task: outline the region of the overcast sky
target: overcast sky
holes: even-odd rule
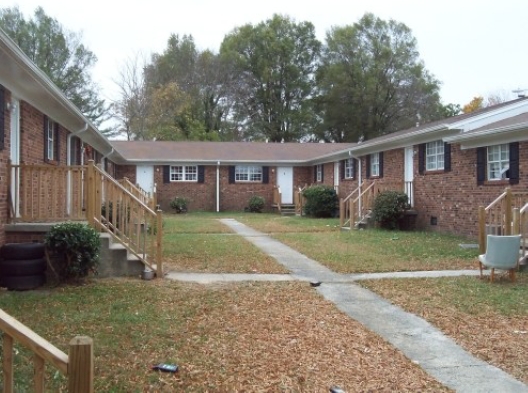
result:
[[[514,98],[513,89],[528,89],[528,0],[451,0],[435,1],[413,0],[351,0],[347,1],[325,0],[267,0],[263,1],[241,0],[171,0],[128,1],[98,0],[85,1],[43,0],[7,0],[1,7],[18,6],[27,18],[32,17],[37,6],[42,6],[46,14],[56,19],[68,30],[82,33],[82,41],[99,59],[93,71],[94,80],[99,84],[103,98],[115,98],[116,84],[120,70],[127,59],[140,52],[146,55],[164,50],[170,34],[192,34],[199,49],[210,49],[217,52],[224,36],[236,27],[249,23],[255,24],[267,20],[275,13],[291,16],[296,22],[309,21],[315,25],[317,37],[323,42],[327,31],[333,26],[352,25],[368,11],[385,20],[393,19],[408,26],[417,40],[420,56],[428,70],[442,83],[441,96],[444,104],[453,103],[464,105],[477,95],[499,94]]]

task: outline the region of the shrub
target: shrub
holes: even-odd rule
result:
[[[44,241],[46,247],[52,254],[61,257],[57,259],[56,271],[60,281],[74,280],[78,280],[85,277],[91,272],[97,275],[97,268],[99,261],[100,241],[98,232],[87,224],[75,222],[67,222],[54,225],[47,234]]]
[[[118,201],[116,204],[116,208],[114,209],[113,203],[114,202],[110,201],[101,205],[101,215],[110,223],[116,227],[119,227],[121,218],[123,215],[125,208],[122,203]],[[127,211],[126,218],[127,222],[131,221],[130,220],[130,206],[126,206],[126,213]],[[115,209],[115,215],[113,214]]]
[[[373,212],[373,218],[382,228],[389,229],[397,229],[399,220],[404,216],[404,212],[408,207],[408,197],[404,192],[394,191],[385,191],[378,194],[374,201]]]
[[[250,212],[254,212],[261,213],[263,210],[265,206],[265,200],[263,197],[254,195],[250,199],[248,205],[248,209]]]
[[[187,212],[188,199],[187,199],[183,197],[175,197],[170,203],[170,207],[175,210],[176,214],[177,213]]]
[[[332,217],[336,210],[338,202],[337,195],[333,187],[321,185],[313,186],[306,189],[303,193],[303,195],[306,199],[306,203],[304,209],[307,215],[315,217]]]

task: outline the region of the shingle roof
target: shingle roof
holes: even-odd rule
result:
[[[356,144],[352,143],[274,143],[252,142],[191,142],[139,141],[113,141],[112,144],[119,154],[126,160],[132,162],[167,163],[175,162],[214,163],[219,161],[223,163],[246,162],[305,164],[311,161],[324,158],[326,156],[345,152]]]

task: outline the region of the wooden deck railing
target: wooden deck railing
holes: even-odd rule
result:
[[[85,221],[98,230],[110,233],[114,240],[124,245],[130,253],[136,256],[146,265],[156,271],[158,277],[162,277],[161,252],[162,220],[160,210],[156,211],[146,204],[146,195],[137,196],[96,166],[91,160],[87,166],[63,166],[23,164],[17,165],[9,165],[9,172],[11,223],[23,222],[27,223],[42,222]]]
[[[122,244],[129,252],[137,257],[147,266],[156,272],[158,277],[163,277],[162,260],[162,216],[160,210],[154,211],[146,205],[138,198],[130,193],[118,182],[92,163],[87,170],[87,217],[90,224],[97,229],[108,233],[116,241]]]
[[[520,216],[515,220],[519,220],[527,214],[520,212],[525,210],[525,206],[528,202],[528,192],[518,191],[513,191],[508,186],[505,191],[486,207],[480,205],[478,218],[479,248],[480,252],[484,253],[486,249],[486,237],[488,234],[499,235],[509,235],[515,233],[520,233],[525,239],[528,235],[525,226],[521,226],[520,221],[514,222],[514,216],[515,208]]]
[[[90,337],[76,336],[69,342],[69,355],[67,355],[14,318],[0,309],[0,328],[3,333],[3,342],[2,346],[3,356],[3,393],[14,393],[14,345],[16,341],[33,352],[34,377],[33,375],[34,392],[41,393],[45,392],[45,367],[47,362],[68,378],[68,392],[75,393],[92,393],[94,389],[93,382],[94,378],[93,341]]]
[[[399,181],[385,181],[381,182],[376,180],[368,184],[365,182],[350,193],[347,197],[340,200],[340,226],[344,227],[348,226],[352,229],[357,222],[364,218],[373,207],[374,200],[380,192],[389,191],[402,191],[404,186],[403,182]],[[410,184],[405,184],[406,189],[408,188],[412,189],[412,183]]]
[[[8,165],[8,183],[10,187],[9,196],[10,200],[11,222],[55,222],[67,220],[85,220],[85,200],[84,179],[86,170],[86,166],[59,166],[27,164]]]

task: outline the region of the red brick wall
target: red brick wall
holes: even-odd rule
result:
[[[476,149],[461,150],[459,145],[452,145],[452,171],[446,172],[426,173],[420,176],[415,170],[415,203],[419,211],[418,222],[420,228],[464,235],[474,238],[478,237],[478,206],[486,206],[502,193],[506,187],[510,186],[507,181],[489,182],[479,186],[476,181]],[[512,190],[521,190],[526,191],[528,187],[528,142],[521,142],[520,147],[520,183],[512,186]],[[431,217],[436,217],[437,225],[431,225]]]
[[[5,227],[8,217],[9,206],[8,203],[8,174],[7,167],[10,156],[10,112],[6,110],[4,105],[0,110],[4,111],[4,149],[0,151],[0,245],[6,243]],[[11,98],[11,93],[7,90],[5,90],[5,102],[9,102]]]

